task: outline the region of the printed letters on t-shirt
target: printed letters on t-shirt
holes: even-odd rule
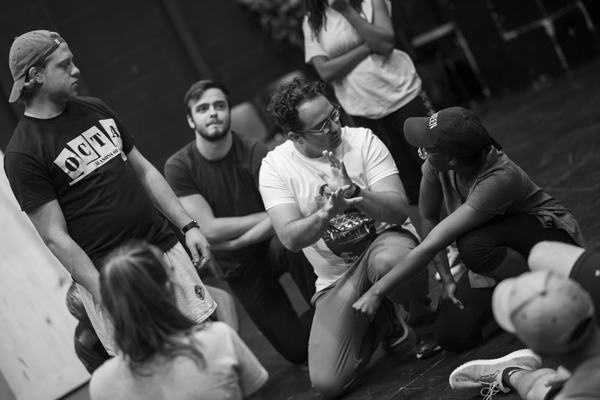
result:
[[[121,136],[113,119],[98,120],[104,130],[94,126],[89,129],[69,142],[53,162],[66,173],[72,180],[70,186],[81,180],[113,158],[120,154],[124,161],[127,159],[123,151],[123,146]]]

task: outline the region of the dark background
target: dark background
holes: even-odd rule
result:
[[[183,96],[190,85],[197,80],[207,78],[218,80],[230,88],[232,105],[248,101],[260,103],[257,98],[271,82],[292,71],[299,71],[311,79],[318,79],[311,67],[304,64],[302,48],[283,42],[276,42],[260,28],[260,16],[236,0],[113,0],[93,1],[71,0],[5,0],[0,3],[0,57],[0,95],[7,100],[12,84],[8,63],[8,53],[14,37],[31,30],[46,29],[57,31],[65,38],[75,56],[74,61],[81,71],[79,94],[99,97],[114,109],[135,137],[139,150],[161,171],[167,157],[194,137],[185,120]],[[600,24],[600,3],[596,0],[522,0],[518,1],[488,0],[392,0],[392,7],[398,47],[408,52],[414,59],[425,86],[437,108],[458,104],[474,109],[488,98],[499,98],[518,91],[538,89],[596,57],[600,51],[597,28]],[[0,100],[0,150],[4,150],[23,111],[21,104],[12,105]]]

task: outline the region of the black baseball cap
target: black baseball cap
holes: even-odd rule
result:
[[[491,142],[495,143],[477,116],[472,112],[461,107],[450,107],[442,110],[429,117],[412,117],[407,119],[404,124],[404,134],[408,142],[415,147],[435,148],[449,155],[460,158],[465,158],[475,154]]]

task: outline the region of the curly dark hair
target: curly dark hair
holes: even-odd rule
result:
[[[317,37],[323,27],[326,23],[326,19],[325,10],[328,5],[327,0],[305,0],[304,3],[309,25],[311,28],[312,34]],[[357,12],[361,13],[362,6],[363,0],[349,0],[351,7],[355,9]]]
[[[271,95],[271,99],[267,109],[275,120],[276,124],[283,128],[285,132],[292,131],[299,128],[298,107],[306,101],[314,99],[319,95],[325,96],[325,91],[326,85],[318,81],[311,82],[301,78],[294,78],[293,80],[285,82],[276,89]]]

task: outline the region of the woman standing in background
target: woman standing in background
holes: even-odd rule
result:
[[[369,128],[386,144],[399,170],[400,177],[411,205],[410,219],[419,227],[418,204],[422,161],[418,158],[417,150],[406,142],[403,133],[404,121],[409,117],[422,117],[432,115],[434,111],[425,93],[421,88],[421,81],[408,54],[394,48],[395,36],[390,14],[391,5],[389,0],[305,0],[306,14],[303,25],[305,44],[305,61],[313,65],[323,81],[332,85],[338,100],[343,108],[352,118],[356,126]]]

